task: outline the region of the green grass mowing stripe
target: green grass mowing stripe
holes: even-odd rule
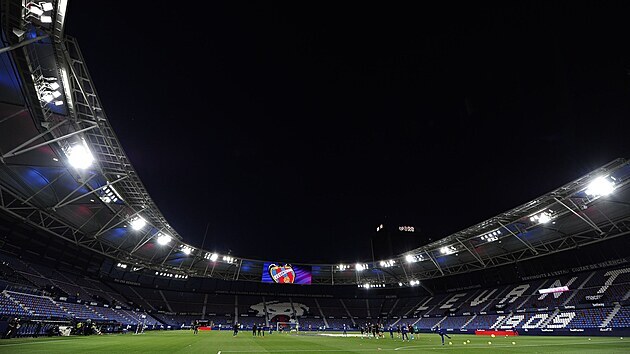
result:
[[[601,354],[616,353],[630,353],[629,341],[604,337],[593,337],[591,341],[584,337],[499,337],[493,338],[470,335],[453,335],[453,345],[442,346],[439,336],[431,334],[423,334],[415,341],[405,343],[388,338],[376,340],[347,337],[329,337],[317,335],[291,335],[276,333],[270,336],[252,338],[251,333],[244,332],[234,339],[230,332],[203,332],[196,336],[188,331],[164,331],[135,336],[129,335],[78,337],[64,338],[14,339],[0,342],[0,353],[142,353],[216,353],[220,351],[224,354],[239,353],[335,353],[349,353],[410,352],[437,353],[441,352],[470,354],[487,352],[520,354],[538,352],[552,353],[567,352],[584,352]],[[510,345],[512,341],[517,342],[515,346]],[[471,343],[463,346],[468,339]],[[492,341],[492,345],[488,345],[487,341]]]

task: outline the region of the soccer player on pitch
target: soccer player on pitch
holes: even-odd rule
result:
[[[441,336],[442,344],[443,346],[444,344],[444,338],[445,336],[450,339],[452,338],[446,333],[446,329],[442,329],[439,325],[435,328],[436,333],[440,335]]]

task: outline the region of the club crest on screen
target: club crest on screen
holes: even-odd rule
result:
[[[269,264],[268,271],[272,279],[276,283],[294,283],[296,275],[291,265],[287,264],[283,266],[278,265],[274,264]]]

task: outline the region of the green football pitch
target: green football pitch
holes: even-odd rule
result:
[[[415,340],[404,342],[388,338],[382,339],[362,339],[356,336],[340,337],[336,334],[324,335],[302,333],[298,335],[276,333],[262,337],[252,337],[251,332],[243,331],[236,338],[228,331],[199,332],[198,336],[189,331],[162,331],[136,335],[129,334],[80,337],[37,338],[22,338],[0,341],[0,353],[167,353],[301,353],[381,353],[385,352],[438,353],[578,353],[630,353],[630,340],[617,337],[568,337],[499,337],[493,338],[470,335],[455,335],[442,346],[439,336],[435,334],[422,334]]]

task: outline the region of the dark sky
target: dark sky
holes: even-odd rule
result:
[[[630,157],[628,138],[630,103],[630,48],[627,10],[607,2],[559,4],[548,2],[491,6],[419,3],[423,7],[399,7],[385,2],[374,8],[360,3],[342,8],[336,3],[205,2],[127,1],[70,1],[66,32],[78,39],[109,119],[154,201],[186,241],[200,247],[207,222],[210,226],[205,248],[244,257],[296,261],[352,261],[369,258],[369,239],[385,216],[422,229],[421,237],[443,237],[532,199],[618,157]]]

